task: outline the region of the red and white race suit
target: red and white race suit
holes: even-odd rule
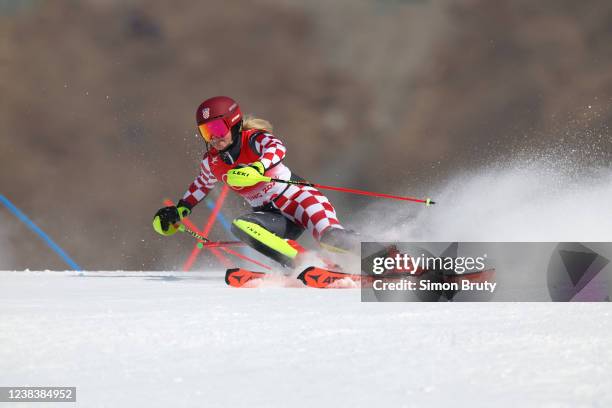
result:
[[[200,172],[183,196],[183,200],[194,206],[204,199],[208,193],[220,179],[224,183],[229,170],[241,165],[245,165],[258,161],[262,163],[265,169],[265,175],[277,179],[287,180],[291,179],[291,170],[281,162],[286,154],[286,148],[280,140],[268,132],[256,129],[250,129],[242,132],[240,139],[235,143],[240,143],[240,150],[237,158],[222,159],[221,152],[211,148],[204,156],[200,165]],[[326,197],[316,189],[312,187],[290,185],[273,181],[271,182],[262,182],[250,187],[230,187],[247,201],[253,208],[271,204],[276,208],[287,218],[306,229],[318,240],[323,232],[329,228],[343,228],[338,221],[335,209]],[[230,160],[231,164],[225,162]]]

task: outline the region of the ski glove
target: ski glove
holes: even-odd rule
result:
[[[259,174],[263,176],[265,172],[265,170],[264,166],[259,160],[248,165],[247,167],[251,167],[255,169]]]
[[[257,161],[248,165],[237,167],[228,171],[226,181],[231,187],[250,187],[262,181],[265,172],[265,168],[261,162]]]
[[[170,236],[177,232],[178,228],[174,225],[176,224],[191,213],[191,206],[186,202],[180,199],[177,206],[170,206],[162,208],[155,214],[153,221],[153,227],[156,232],[164,236]]]

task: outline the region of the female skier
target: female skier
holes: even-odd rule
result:
[[[155,214],[152,227],[161,235],[168,236],[177,232],[177,223],[190,214],[193,208],[204,199],[217,181],[226,183],[252,206],[252,211],[233,220],[232,231],[238,238],[260,252],[285,266],[294,266],[298,250],[286,240],[296,240],[305,230],[309,231],[317,242],[325,249],[336,252],[358,251],[359,240],[356,234],[343,228],[337,218],[335,209],[326,197],[315,188],[271,181],[267,182],[249,181],[249,177],[254,178],[263,175],[282,180],[304,180],[294,174],[283,162],[287,150],[282,142],[271,133],[272,127],[266,120],[243,116],[237,102],[227,96],[216,96],[201,103],[195,112],[199,132],[206,143],[207,150],[200,165],[200,172],[176,206],[164,207]]]

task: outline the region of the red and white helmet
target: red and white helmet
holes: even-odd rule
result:
[[[206,142],[210,142],[211,139],[217,137],[224,137],[233,127],[241,122],[242,118],[242,114],[238,103],[233,99],[226,96],[217,96],[208,99],[202,102],[197,109],[196,114],[196,120],[200,134]]]

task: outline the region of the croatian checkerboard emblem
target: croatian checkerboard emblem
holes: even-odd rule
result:
[[[208,107],[207,107],[203,109],[202,113],[203,119],[208,119],[210,115],[210,111]]]

